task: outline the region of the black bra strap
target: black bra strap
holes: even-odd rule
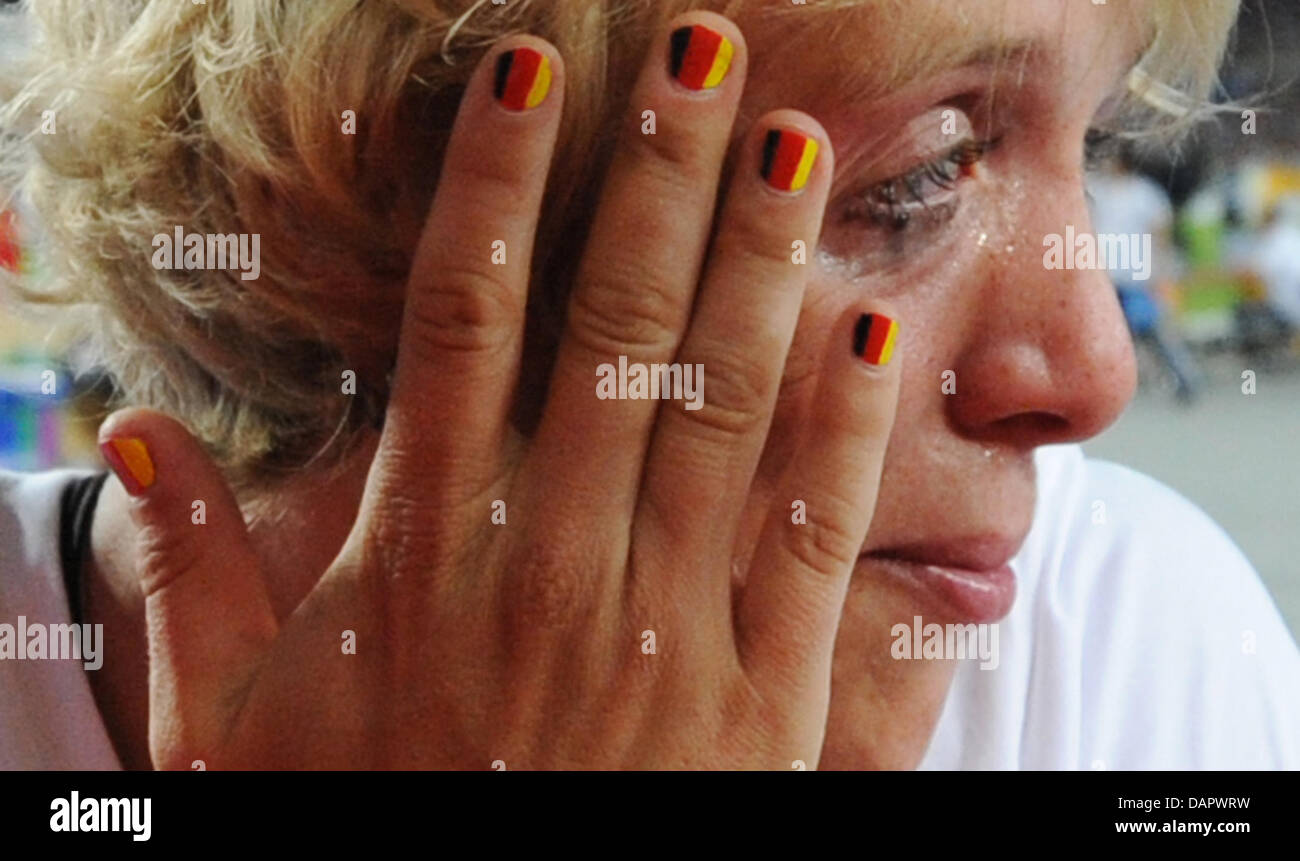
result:
[[[62,493],[60,504],[60,522],[59,533],[60,559],[72,624],[83,624],[82,588],[82,570],[86,557],[90,552],[91,532],[97,500],[109,473],[102,473],[70,482]]]

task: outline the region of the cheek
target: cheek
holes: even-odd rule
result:
[[[873,310],[872,296],[882,296],[901,322],[903,335],[898,347],[905,359],[894,438],[909,436],[904,432],[938,403],[943,370],[954,366],[966,330],[979,322],[973,319],[974,303],[962,303],[962,286],[947,263],[928,272],[914,272],[876,279],[843,279],[830,268],[820,266],[806,294],[797,330],[783,376],[780,394],[768,443],[768,466],[786,463],[802,435],[817,431],[808,426],[810,407],[818,386],[832,327],[849,309]],[[906,289],[908,283],[925,284],[924,288]]]
[[[864,279],[850,280],[840,277],[826,266],[818,266],[807,289],[794,338],[783,373],[779,395],[760,473],[769,472],[788,462],[803,435],[817,429],[808,427],[810,407],[820,380],[831,331],[836,321],[852,308],[872,309],[871,296],[876,290]],[[882,291],[910,334],[907,343],[908,356],[900,397],[900,417],[912,411],[903,407],[935,358],[934,351],[939,339],[918,333],[932,331],[934,317],[941,316],[943,304],[932,296]],[[919,353],[913,361],[912,353]]]
[[[865,279],[847,280],[836,275],[832,267],[818,266],[806,293],[794,340],[787,360],[770,431],[756,477],[753,517],[760,519],[767,498],[775,491],[786,465],[790,463],[801,440],[819,433],[810,416],[833,326],[850,308],[872,309],[871,295],[880,287],[909,334],[897,415],[886,458],[886,471],[893,459],[906,456],[907,441],[933,436],[918,432],[927,415],[933,413],[939,390],[940,370],[959,346],[954,341],[960,330],[953,326],[952,303],[943,299],[955,293],[946,289],[922,291],[890,290],[887,282],[868,287]]]
[[[818,264],[808,288],[785,369],[773,420],[742,521],[742,537],[737,570],[746,570],[745,559],[756,542],[785,469],[803,438],[816,436],[818,429],[810,424],[810,415],[833,325],[851,307],[871,308],[871,295],[887,295],[890,307],[897,312],[909,334],[897,416],[886,455],[885,472],[897,478],[884,481],[876,516],[884,523],[897,518],[900,499],[908,496],[904,489],[915,479],[907,466],[922,459],[923,450],[934,441],[936,429],[942,426],[941,369],[953,363],[968,310],[956,308],[956,299],[963,293],[956,284],[944,282],[937,271],[926,289],[904,290],[901,277],[876,280],[843,278],[835,265]]]
[[[967,252],[931,266],[874,278],[845,278],[833,262],[819,264],[809,285],[782,380],[781,389],[747,515],[747,527],[756,533],[783,473],[801,441],[818,433],[809,419],[833,325],[851,308],[872,309],[872,296],[886,297],[890,308],[896,312],[906,334],[900,344],[904,360],[897,415],[886,454],[878,519],[890,524],[916,503],[899,506],[909,495],[905,490],[921,478],[914,472],[928,460],[945,432],[943,373],[956,367],[965,333],[978,324],[972,289],[960,279],[960,273],[972,271],[988,253],[974,238]]]

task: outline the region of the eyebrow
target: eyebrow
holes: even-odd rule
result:
[[[851,82],[855,91],[876,91],[872,97],[898,89],[925,78],[964,69],[990,68],[995,70],[1016,66],[1025,67],[1043,56],[1044,47],[1041,41],[1031,38],[1020,39],[988,40],[973,44],[945,45],[940,41],[924,53],[897,64],[881,80],[878,67],[859,65],[851,71]],[[956,46],[957,51],[943,49]]]
[[[827,0],[825,13],[805,19],[802,27],[791,28],[786,18],[776,33],[785,50],[797,56],[820,57],[821,67],[836,79],[834,90],[840,104],[873,105],[914,89],[921,90],[943,78],[957,80],[964,74],[989,76],[997,89],[1017,89],[1029,80],[1029,69],[1053,66],[1065,58],[1052,36],[1059,31],[1026,31],[1007,18],[991,24],[955,13],[950,5],[917,4],[885,13],[879,4],[856,4],[841,9],[833,0]],[[888,36],[901,27],[911,35],[897,40]],[[1147,51],[1145,46],[1130,59],[1135,66]],[[919,31],[937,36],[917,38]],[[774,13],[767,22],[783,20]],[[1132,67],[1123,69],[1125,78]]]
[[[938,69],[923,69],[921,73],[955,69],[973,66],[1000,65],[1006,61],[1025,62],[1030,60],[1041,51],[1042,43],[1035,39],[1022,39],[987,42],[972,47]]]
[[[1022,83],[1027,66],[1049,62],[1052,56],[1049,45],[1037,37],[986,39],[964,46],[957,39],[937,43],[924,53],[898,63],[882,78],[879,66],[861,62],[851,64],[847,71],[848,90],[855,93],[854,102],[872,102],[887,94],[944,74],[968,70],[977,71],[985,68],[994,76],[1005,78],[1009,69],[1014,69],[1015,84]],[[1116,83],[1116,92],[1130,91],[1134,84],[1133,78],[1149,48],[1149,43],[1136,49]],[[954,52],[944,52],[944,46],[958,49]]]

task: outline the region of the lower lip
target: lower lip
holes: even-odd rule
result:
[[[882,556],[866,555],[861,559],[920,590],[928,597],[942,602],[943,608],[954,617],[953,621],[982,623],[996,621],[1010,613],[1016,590],[1015,574],[1009,564],[987,571],[980,571],[921,563]]]

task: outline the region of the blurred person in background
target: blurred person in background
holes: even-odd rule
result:
[[[1162,186],[1138,170],[1125,147],[1088,176],[1093,233],[1135,237],[1150,235],[1153,260],[1148,278],[1137,279],[1133,267],[1119,267],[1112,264],[1109,271],[1131,332],[1136,342],[1147,346],[1172,376],[1177,398],[1182,402],[1193,401],[1202,384],[1203,374],[1179,333],[1161,287],[1179,274],[1178,251],[1173,241],[1174,211],[1168,194]]]
[[[1268,305],[1292,332],[1300,328],[1300,196],[1289,196],[1274,205],[1264,224],[1249,258],[1252,267],[1264,283]]]

